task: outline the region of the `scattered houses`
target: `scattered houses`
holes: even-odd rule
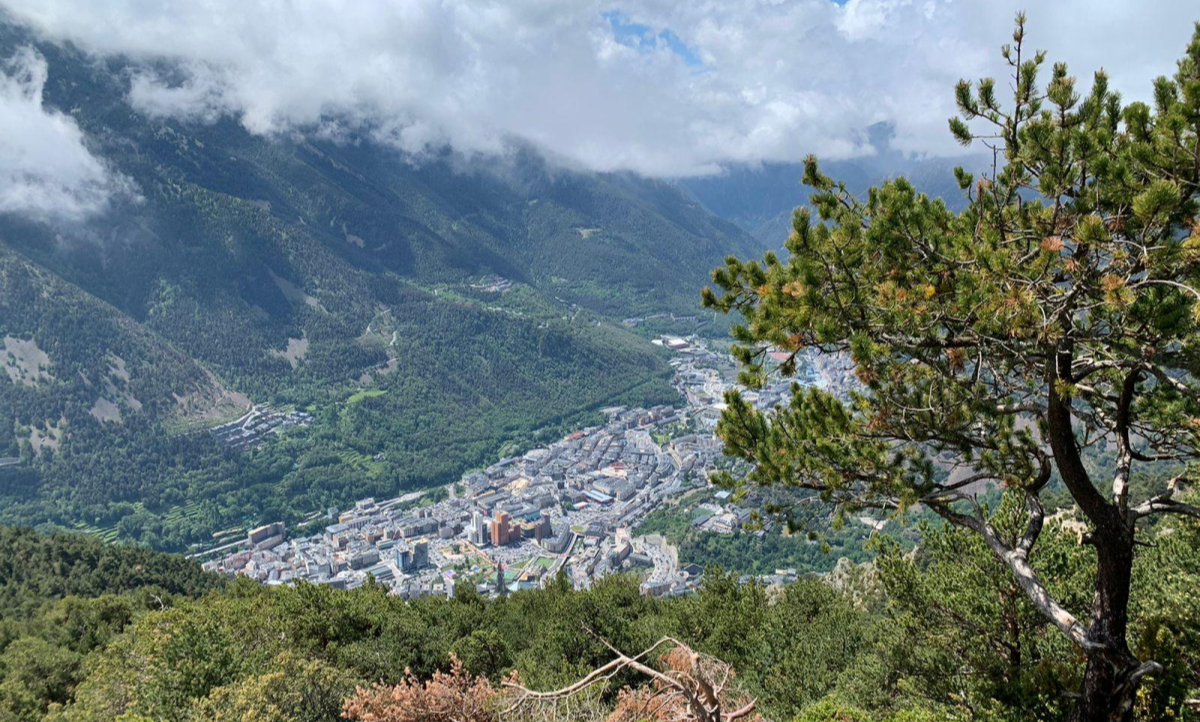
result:
[[[259,404],[234,421],[211,428],[210,433],[220,442],[233,449],[245,450],[257,445],[269,435],[279,433],[288,428],[306,426],[312,421],[312,416],[306,412],[296,410],[284,412],[273,410],[269,405]]]

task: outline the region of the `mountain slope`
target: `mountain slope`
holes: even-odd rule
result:
[[[698,286],[726,252],[751,249],[752,240],[734,225],[712,216],[672,184],[627,175],[577,172],[552,165],[533,150],[516,143],[505,157],[465,159],[450,152],[415,159],[369,141],[369,129],[348,129],[305,136],[255,137],[230,118],[204,123],[149,118],[132,109],[127,99],[134,63],[90,58],[71,47],[38,43],[16,26],[0,26],[0,53],[33,44],[51,67],[44,92],[46,104],[68,110],[97,146],[96,152],[137,185],[143,200],[90,227],[90,235],[107,239],[105,253],[118,255],[102,267],[85,258],[64,269],[61,260],[44,261],[62,272],[88,275],[77,283],[136,316],[155,278],[184,267],[196,273],[225,268],[274,231],[306,235],[355,268],[374,273],[385,271],[422,282],[456,282],[485,273],[496,273],[607,312],[624,313],[633,308],[695,310]],[[35,242],[44,248],[55,233],[47,229]],[[208,242],[218,234],[228,234],[221,249]],[[252,265],[242,282],[253,282]]]
[[[0,262],[5,270],[3,334],[13,337],[26,377],[0,376],[0,454],[18,455],[21,463],[0,466],[0,519],[76,526],[174,549],[205,538],[214,530],[270,518],[294,520],[328,506],[451,480],[465,469],[594,415],[602,405],[673,401],[663,353],[613,321],[645,312],[693,311],[708,272],[726,253],[752,250],[754,240],[668,184],[620,174],[599,175],[560,169],[524,147],[502,158],[465,160],[449,152],[417,163],[351,134],[335,140],[253,136],[230,118],[207,124],[151,119],[132,110],[126,100],[133,64],[89,58],[73,48],[40,43],[13,25],[0,26],[0,57],[32,44],[50,65],[44,101],[71,113],[113,171],[130,180],[139,194],[83,227],[58,228],[0,216]],[[225,448],[201,429],[236,415],[249,403],[306,409],[314,422],[246,453]],[[45,364],[54,381],[37,376]]]

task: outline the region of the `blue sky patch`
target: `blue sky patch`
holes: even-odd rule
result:
[[[631,21],[624,13],[618,10],[603,12],[603,17],[608,21],[617,42],[643,52],[650,52],[660,47],[666,47],[677,55],[690,67],[702,67],[703,63],[695,51],[685,43],[676,33],[669,29],[656,30],[648,25]]]

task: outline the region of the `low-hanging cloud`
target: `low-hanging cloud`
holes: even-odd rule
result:
[[[49,73],[46,61],[31,48],[25,47],[0,64],[0,163],[0,213],[15,213],[41,221],[78,221],[104,210],[115,196],[131,193],[130,181],[110,169],[88,150],[83,132],[72,118],[43,104],[43,90]]]
[[[144,114],[205,122],[232,115],[253,133],[362,131],[413,154],[448,143],[463,152],[498,153],[512,137],[531,141],[557,156],[596,170],[626,169],[661,176],[712,173],[725,164],[796,160],[811,152],[836,159],[874,152],[865,129],[883,121],[896,129],[890,146],[900,152],[935,155],[960,153],[946,131],[955,80],[1003,74],[996,48],[1009,40],[1018,0],[734,0],[687,3],[665,0],[547,2],[540,0],[418,0],[266,2],[247,0],[108,0],[98,3],[69,0],[0,0],[12,14],[52,40],[70,40],[95,53],[178,63],[167,77],[147,69],[133,77],[128,101]],[[1084,77],[1106,63],[1116,87],[1132,97],[1148,97],[1151,77],[1172,71],[1200,12],[1182,1],[1065,0],[1030,8],[1030,43],[1050,47],[1052,60],[1065,59]]]

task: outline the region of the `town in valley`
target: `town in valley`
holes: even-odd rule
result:
[[[676,549],[661,535],[635,533],[647,514],[709,484],[708,475],[723,461],[722,446],[714,431],[732,375],[727,356],[714,352],[698,338],[665,337],[654,342],[673,351],[674,383],[683,405],[604,409],[604,424],[579,430],[546,447],[501,460],[441,489],[418,491],[387,500],[361,499],[348,509],[328,509],[324,530],[312,536],[292,535],[282,522],[252,528],[244,539],[196,554],[210,570],[247,576],[272,586],[304,581],[351,589],[373,581],[406,598],[432,594],[452,596],[463,584],[488,597],[540,586],[563,572],[575,588],[586,588],[597,578],[616,572],[640,572],[642,593],[659,596],[693,591],[703,570],[693,564],[681,564]],[[762,390],[742,392],[747,400],[765,409],[783,402],[793,383],[826,384],[840,382],[835,365],[810,364],[789,380],[775,376]],[[738,504],[727,491],[718,491],[694,524],[712,533],[732,533],[750,522],[753,502]],[[785,582],[795,578],[795,570],[778,570],[772,581]]]

